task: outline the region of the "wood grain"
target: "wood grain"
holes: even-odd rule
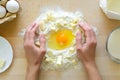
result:
[[[39,16],[40,12],[40,8],[46,7],[59,6],[63,8],[64,10],[69,11],[74,11],[79,10],[83,12],[85,20],[90,24],[96,27],[97,29],[98,34],[97,35],[97,39],[98,45],[97,43],[96,58],[96,62],[100,72],[103,78],[103,80],[120,80],[120,64],[117,63],[111,60],[107,52],[106,51],[106,40],[108,36],[108,35],[112,30],[118,26],[120,26],[120,21],[112,20],[108,19],[104,14],[100,8],[99,5],[99,0],[18,0],[21,6],[18,15],[18,17],[14,20],[10,22],[5,23],[1,25],[0,26],[0,35],[6,38],[11,44],[13,48],[14,54],[14,58],[13,62],[11,66],[8,70],[1,74],[0,75],[0,80],[25,80],[26,68],[27,64],[24,50],[23,45],[23,37],[19,35],[19,32],[31,23]],[[41,71],[40,78],[40,80],[87,80],[87,76],[85,71],[84,68],[79,69],[81,70],[73,70],[61,72],[57,71]]]

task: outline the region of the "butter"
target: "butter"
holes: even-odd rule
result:
[[[75,60],[73,60],[71,61],[73,65],[76,65],[77,63],[77,61]]]
[[[62,64],[62,56],[58,56],[57,59],[56,64],[57,66],[61,66]]]
[[[50,11],[47,15],[47,20],[49,21],[54,19],[54,17]]]
[[[5,64],[5,60],[1,59],[0,62],[0,69],[2,69],[3,68]]]

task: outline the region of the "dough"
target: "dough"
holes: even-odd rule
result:
[[[77,32],[80,31],[82,35],[83,39],[83,43],[84,41],[84,31],[79,27],[77,25],[79,21],[83,21],[83,14],[82,16],[81,12],[75,12],[75,13],[63,11],[58,11],[51,10],[47,11],[43,13],[37,18],[36,22],[39,23],[40,27],[39,31],[40,33],[44,33],[47,41],[46,45],[47,47],[47,52],[43,61],[42,65],[42,69],[48,70],[48,69],[52,70],[59,69],[63,69],[61,70],[67,69],[71,67],[75,67],[79,62],[76,55],[76,48],[75,44],[76,42],[75,37]],[[55,44],[56,47],[58,46],[54,43],[56,41],[52,41],[56,39],[53,39],[54,37],[49,38],[51,37],[49,36],[56,36],[59,31],[59,30],[63,30],[63,32],[64,34],[64,30],[69,30],[68,31],[69,34],[69,31],[71,31],[73,36],[74,36],[74,37],[70,44],[72,45],[66,47],[62,49],[63,48],[58,49],[60,48],[54,48],[49,47],[49,41],[50,39],[52,42],[50,45]],[[65,37],[68,37],[68,39],[70,35],[71,37],[71,35],[67,34],[67,32],[67,31],[65,33],[68,35],[66,36],[65,35],[63,39],[63,35],[62,37],[63,42],[67,41]],[[38,41],[37,39],[36,44],[40,46],[39,42]],[[57,37],[59,38],[61,37]],[[58,40],[59,43],[59,39]]]

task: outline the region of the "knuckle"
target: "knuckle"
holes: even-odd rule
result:
[[[77,47],[76,49],[79,53],[81,51],[81,47]]]
[[[97,43],[96,39],[95,41],[94,39],[92,42],[93,45],[96,45]]]
[[[97,41],[96,41],[93,43],[95,47],[96,45],[97,47]]]
[[[97,44],[97,42],[98,41],[94,40],[94,44]]]
[[[95,40],[93,40],[89,42],[88,45],[91,46],[96,46],[97,45],[97,41]]]
[[[32,30],[28,30],[27,33],[29,34],[33,33]]]
[[[42,48],[41,51],[41,53],[46,53],[46,49]]]

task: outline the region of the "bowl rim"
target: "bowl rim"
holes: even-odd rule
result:
[[[120,29],[120,26],[117,27],[110,32],[107,38],[106,43],[106,50],[112,60],[120,64],[120,59],[116,58],[113,56],[111,54],[108,48],[108,44],[109,38],[110,38],[112,33],[118,29]]]

